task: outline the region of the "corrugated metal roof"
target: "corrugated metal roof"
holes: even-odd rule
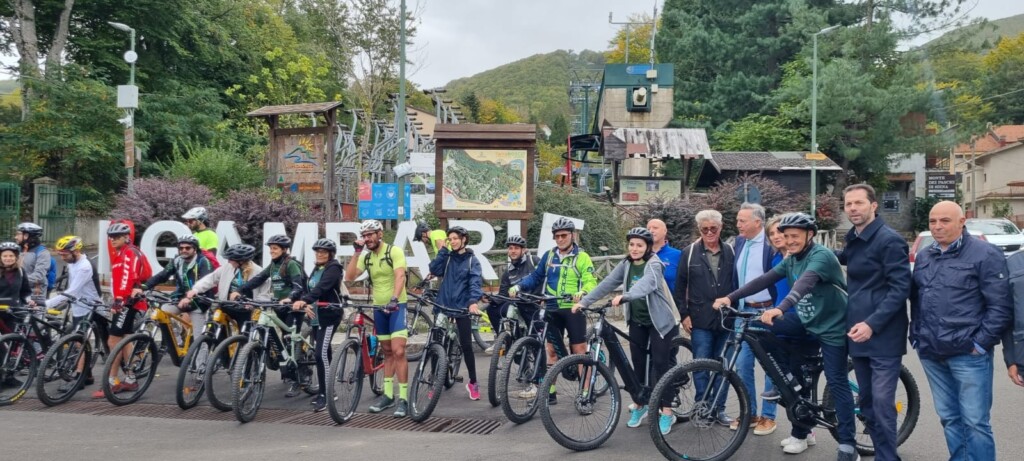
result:
[[[709,157],[711,165],[718,171],[771,171],[794,170],[811,170],[812,161],[805,159],[805,152],[753,152],[717,151],[711,153]],[[841,167],[830,159],[815,162],[815,168],[819,170],[828,170],[842,171]]]
[[[339,100],[332,102],[308,103],[301,104],[287,105],[264,106],[245,115],[252,117],[277,115],[298,114],[314,112],[325,112],[329,110],[334,109],[343,105]]]
[[[635,157],[660,159],[667,158],[710,158],[711,153],[706,134],[705,129],[662,129],[640,128],[615,128],[605,139],[602,152],[607,160],[624,160],[630,154]]]

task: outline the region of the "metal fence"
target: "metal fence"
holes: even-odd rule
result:
[[[20,218],[20,185],[12,183],[0,183],[0,236],[0,240],[5,240],[13,238],[18,223]]]
[[[34,207],[34,220],[44,229],[43,242],[51,245],[63,236],[74,233],[75,229],[77,197],[74,190],[58,188],[55,184],[41,184],[37,183],[35,188]]]

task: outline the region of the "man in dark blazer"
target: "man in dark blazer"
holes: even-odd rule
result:
[[[907,350],[908,321],[907,304],[912,280],[909,267],[908,246],[905,239],[884,223],[876,214],[878,206],[874,189],[868,184],[855,184],[844,189],[844,208],[848,218],[854,226],[847,234],[845,249],[836,252],[839,262],[847,266],[849,297],[846,323],[848,330],[848,347],[859,387],[858,401],[875,450],[875,459],[879,461],[895,461],[900,459],[897,453],[897,409],[893,404],[901,367],[901,361]]]

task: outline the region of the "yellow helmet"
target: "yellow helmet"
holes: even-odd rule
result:
[[[57,241],[55,245],[55,249],[59,251],[80,251],[83,247],[82,239],[80,237],[73,235],[69,235],[63,237]]]

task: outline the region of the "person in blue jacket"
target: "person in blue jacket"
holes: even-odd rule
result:
[[[466,247],[468,240],[468,231],[459,225],[448,229],[448,238],[445,246],[441,248],[429,267],[432,276],[443,277],[436,300],[438,304],[449,309],[465,311],[474,315],[481,315],[478,303],[483,296],[482,287],[482,268],[472,250]],[[469,379],[466,388],[472,401],[480,399],[473,348],[472,327],[470,316],[466,315],[455,318],[459,338]]]
[[[681,259],[682,251],[679,249],[671,246],[667,236],[667,227],[664,221],[660,219],[650,219],[647,224],[647,229],[653,236],[653,246],[652,250],[662,262],[664,267],[664,278],[669,287],[670,291],[674,293],[677,273]]]
[[[1007,264],[1014,305],[1013,317],[1014,322],[1004,335],[1003,341],[1004,361],[1008,369],[1008,375],[1014,384],[1024,387],[1024,250],[1011,255],[1007,260]]]

